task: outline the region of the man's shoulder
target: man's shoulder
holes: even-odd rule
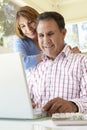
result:
[[[87,61],[87,55],[83,53],[71,53],[71,55],[67,58],[71,57],[75,59],[76,60],[80,60],[78,61],[85,60]]]
[[[83,57],[87,58],[87,54],[81,53],[74,53],[73,52],[74,56],[79,57]]]

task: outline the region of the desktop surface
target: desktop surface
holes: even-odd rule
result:
[[[51,119],[48,119],[44,120],[46,119],[41,120],[43,119],[39,120],[12,120],[0,119],[0,130],[74,130],[72,129],[77,130],[87,130],[87,126],[58,126],[54,125]]]

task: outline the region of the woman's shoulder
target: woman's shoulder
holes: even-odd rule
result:
[[[24,41],[20,38],[16,36],[15,35],[14,42],[13,46],[14,50],[18,48],[19,48],[24,45]]]
[[[32,43],[33,42],[30,38],[26,37],[24,37],[24,39],[17,37],[15,39],[16,42],[26,43],[30,43],[31,42]]]
[[[30,39],[26,37],[23,39],[16,36],[15,35],[14,42],[14,43],[18,45],[18,44],[22,44],[29,43]]]
[[[24,40],[18,37],[19,36],[15,36],[14,41],[16,42],[20,42]]]

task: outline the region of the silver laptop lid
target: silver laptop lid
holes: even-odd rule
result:
[[[11,118],[30,119],[34,118],[33,116],[33,112],[31,102],[29,95],[28,86],[27,87],[26,76],[23,68],[22,61],[20,53],[10,53],[8,54],[1,54],[0,57],[0,118]]]

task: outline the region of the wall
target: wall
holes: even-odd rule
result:
[[[63,15],[65,18],[66,22],[71,22],[69,23],[73,22],[82,21],[87,21],[87,0],[75,0],[74,2],[65,4],[66,5],[60,5],[60,10],[59,10]]]
[[[52,11],[55,10],[53,11],[57,11],[61,13],[62,13],[65,18],[66,21],[69,22],[75,22],[80,21],[87,20],[87,0],[22,0],[25,2],[29,5],[36,9],[40,12],[46,11],[50,11],[48,10]]]

